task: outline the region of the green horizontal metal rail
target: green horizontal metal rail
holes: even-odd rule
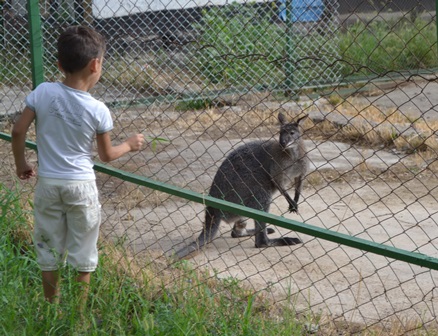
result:
[[[383,256],[406,262],[438,271],[438,259],[420,253],[407,251],[405,250],[359,238],[311,225],[250,208],[178,187],[127,172],[102,164],[95,164],[94,169],[99,172],[107,174],[121,179],[125,181],[133,183],[189,200],[226,211],[235,213],[288,229],[336,243],[355,248]],[[27,141],[25,146],[36,151],[36,144],[32,142]],[[11,136],[0,132],[0,139],[11,141]]]

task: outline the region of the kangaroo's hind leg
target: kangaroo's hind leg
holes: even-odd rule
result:
[[[246,228],[247,224],[247,218],[243,219],[240,219],[235,222],[231,233],[232,238],[237,238],[241,237],[252,236],[256,234],[256,230],[254,229],[248,229]],[[271,228],[267,228],[267,234],[271,234],[275,232],[275,230]]]
[[[255,220],[255,226],[257,231],[255,234],[255,247],[258,248],[277,246],[287,246],[294,245],[302,243],[301,239],[294,237],[283,237],[279,238],[269,239],[267,235],[269,233],[266,227],[266,223]]]

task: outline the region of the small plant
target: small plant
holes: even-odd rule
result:
[[[200,110],[210,108],[214,106],[214,102],[210,99],[192,99],[194,100],[182,101],[178,102],[175,107],[176,110],[179,111]]]
[[[338,94],[331,94],[327,99],[329,103],[335,107],[342,103],[344,99]]]
[[[32,215],[31,211],[32,203],[28,201],[28,210],[26,210],[17,192],[9,189],[0,182],[0,225],[6,225],[3,229],[2,235],[4,235],[13,242],[20,248],[24,247],[27,251],[27,246],[30,246],[32,242],[31,233],[32,228],[30,218]]]
[[[150,136],[146,137],[149,142],[150,140],[151,146],[152,151],[155,151],[159,143],[165,143],[169,142],[169,140],[164,138],[158,137],[153,137]]]

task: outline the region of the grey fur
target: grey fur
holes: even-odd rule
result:
[[[214,178],[209,194],[211,196],[252,208],[268,212],[274,194],[278,191],[284,196],[288,203],[290,212],[297,212],[299,199],[301,191],[303,178],[306,174],[308,169],[308,161],[304,145],[299,128],[299,123],[305,116],[294,122],[288,123],[283,114],[279,113],[278,118],[281,125],[279,140],[255,141],[242,145],[230,153],[219,168]],[[266,223],[255,220],[255,229],[246,229],[246,218],[207,206],[205,214],[205,224],[202,232],[194,242],[176,252],[176,257],[181,259],[196,251],[213,239],[217,232],[221,221],[234,224],[231,237],[239,237],[255,235],[255,246],[259,248],[273,246],[283,246],[303,243],[299,238],[284,237],[270,240],[267,235],[275,230],[266,227]],[[293,200],[286,191],[294,182],[295,186],[295,194]]]

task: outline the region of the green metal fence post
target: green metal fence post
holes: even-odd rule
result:
[[[4,9],[4,1],[0,1],[0,49],[1,47],[3,52],[4,46]]]
[[[292,0],[288,0],[284,3],[286,4],[285,13],[286,17],[285,21],[286,27],[285,31],[286,31],[285,61],[285,95],[290,96],[293,92],[292,88],[293,84],[294,64],[294,54],[293,31],[292,9],[293,3],[292,5]]]
[[[29,31],[31,54],[31,64],[33,88],[37,87],[41,83],[44,81],[43,55],[41,22],[39,9],[39,5],[38,0],[28,0],[27,3],[28,11]]]

